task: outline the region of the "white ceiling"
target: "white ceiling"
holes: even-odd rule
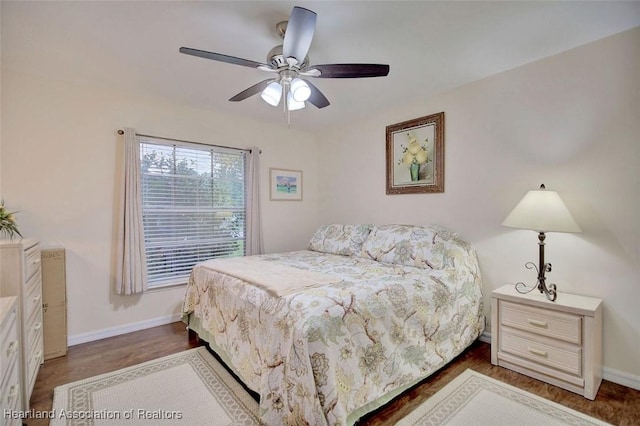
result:
[[[270,76],[261,71],[180,54],[178,48],[184,46],[264,62],[268,51],[281,42],[275,31],[275,23],[287,19],[294,4],[305,7],[318,13],[316,30],[309,54],[311,64],[338,63],[386,63],[390,65],[389,77],[361,79],[313,79],[314,83],[332,103],[329,107],[320,110],[312,106],[292,113],[291,127],[313,131],[331,126],[340,126],[381,110],[418,101],[432,95],[640,25],[640,2],[592,1],[537,2],[383,1],[338,2],[334,1],[291,2],[287,1],[224,1],[35,2],[3,0],[1,4],[2,32],[2,68],[37,74],[46,74],[54,79],[101,86],[166,99],[170,101],[213,110],[223,109],[233,114],[286,124],[281,109],[269,106],[256,96],[239,103],[228,102],[229,97]]]

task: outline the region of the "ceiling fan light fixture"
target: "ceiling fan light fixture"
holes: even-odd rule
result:
[[[299,78],[294,78],[291,83],[291,88],[290,88],[292,96],[295,101],[302,102],[308,100],[311,94],[311,90],[307,83],[303,80]]]
[[[277,106],[279,104],[282,94],[282,87],[279,83],[275,81],[271,83],[262,91],[261,96],[264,101],[273,106]]]
[[[325,108],[331,104],[324,95],[307,77],[322,78],[358,78],[387,76],[389,72],[389,65],[379,64],[349,63],[310,65],[308,54],[315,32],[317,13],[302,7],[294,6],[288,20],[279,22],[276,27],[278,33],[283,39],[282,44],[275,47],[268,53],[266,63],[258,62],[229,55],[185,47],[178,48],[180,53],[234,65],[246,67],[270,73],[273,77],[260,81],[230,98],[230,102],[238,102],[260,93],[263,100],[270,105],[278,106],[283,99],[283,110],[289,121],[290,111],[302,109],[307,101],[316,108]]]
[[[305,105],[304,101],[297,101],[292,94],[292,92],[289,92],[287,96],[287,107],[289,111],[293,111],[302,109],[306,106]]]

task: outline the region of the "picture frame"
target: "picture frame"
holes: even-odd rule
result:
[[[386,195],[417,193],[444,193],[444,111],[434,114],[386,126]]]
[[[302,171],[298,170],[292,170],[276,168],[270,168],[270,200],[275,201],[302,201],[302,193],[303,189],[302,184]]]

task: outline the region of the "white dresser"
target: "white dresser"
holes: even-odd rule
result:
[[[33,390],[39,369],[44,360],[43,337],[43,326],[40,248],[38,241],[30,239],[22,239],[15,241],[0,240],[0,296],[15,296],[18,300],[18,327],[20,331],[20,340],[19,351],[21,368],[22,410],[28,410],[30,397]]]
[[[602,299],[563,293],[559,293],[555,302],[550,301],[536,289],[527,294],[519,294],[512,285],[508,285],[492,291],[492,331],[491,358],[492,364],[502,366],[577,393],[591,400],[595,398],[602,380]]]
[[[19,347],[20,345],[18,323],[18,306],[16,297],[1,297],[0,302],[0,417],[0,424],[10,426],[22,424],[20,419],[14,419],[10,416],[3,415],[8,412],[17,412],[22,410],[22,394],[20,384],[20,370]]]

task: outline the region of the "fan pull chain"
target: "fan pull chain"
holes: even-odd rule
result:
[[[289,108],[289,101],[288,97],[289,91],[289,82],[285,80],[282,83],[283,96],[284,100],[283,104],[285,111],[284,111],[286,115],[287,119],[287,124],[289,128],[290,125],[290,118],[291,112]]]

